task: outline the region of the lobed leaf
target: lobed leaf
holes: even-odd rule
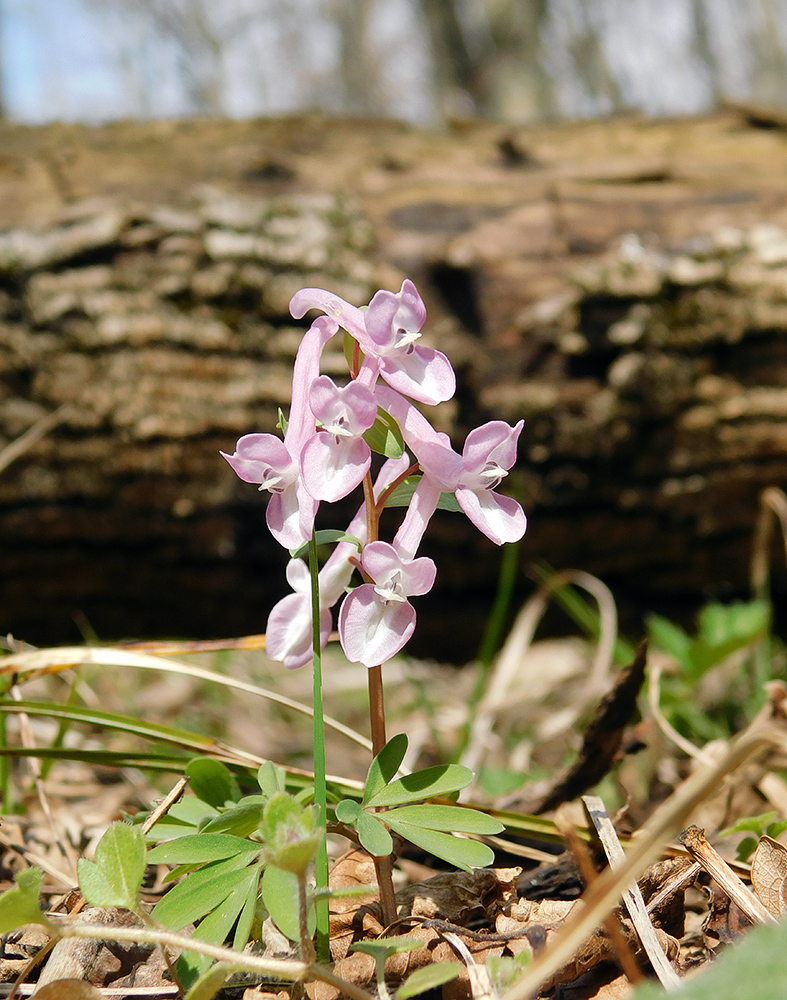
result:
[[[140,828],[119,821],[112,824],[103,835],[96,848],[94,862],[81,858],[77,865],[80,890],[88,902],[95,906],[119,906],[134,911],[138,908],[138,898],[146,863],[146,852],[144,838]]]
[[[153,909],[152,915],[170,929],[176,931],[188,924],[201,919],[218,906],[240,885],[245,884],[250,872],[256,870],[256,866],[249,868],[249,855],[237,855],[231,858],[209,864],[188,876],[165,895]]]
[[[40,889],[43,873],[41,869],[36,867],[26,869],[17,873],[14,886],[0,895],[0,934],[5,934],[27,924],[41,924],[48,927],[49,923],[43,915],[39,902]]]

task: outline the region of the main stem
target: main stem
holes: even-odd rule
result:
[[[384,696],[381,664],[368,669],[368,678],[370,722],[373,751],[375,757],[387,743],[386,736]],[[397,918],[397,908],[392,878],[393,860],[391,855],[383,857],[374,857],[375,866],[379,890],[383,924],[390,927]],[[367,544],[379,539],[379,513],[374,500],[371,472],[367,472],[363,482],[367,524]]]
[[[311,586],[313,641],[313,695],[314,799],[323,833],[315,861],[315,877],[317,889],[328,889],[328,865],[326,835],[327,822],[325,736],[322,690],[319,584],[316,540],[313,533],[309,543],[309,563]],[[316,937],[318,958],[322,962],[330,962],[328,898],[317,898],[316,903]]]

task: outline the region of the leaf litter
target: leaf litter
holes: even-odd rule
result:
[[[355,989],[375,994],[377,959],[354,946],[398,934],[417,943],[385,959],[385,983],[394,993],[412,972],[445,962],[456,964],[459,975],[438,986],[443,998],[597,997],[604,1000],[634,996],[633,978],[620,973],[620,942],[608,931],[610,913],[642,974],[654,976],[645,951],[656,939],[669,968],[692,988],[695,973],[755,935],[751,925],[779,921],[787,907],[787,847],[764,833],[749,864],[734,861],[735,838],[717,836],[722,827],[771,808],[784,819],[785,786],[780,774],[787,746],[787,686],[770,681],[762,711],[742,733],[706,743],[699,761],[675,749],[640,695],[650,657],[643,646],[628,667],[614,668],[607,638],[604,669],[592,645],[574,640],[533,643],[531,610],[524,644],[516,628],[497,662],[518,661],[482,709],[493,722],[471,749],[482,776],[501,772],[519,785],[494,795],[479,781],[470,792],[474,804],[504,818],[506,833],[493,839],[497,867],[461,872],[436,870],[430,856],[404,847],[398,867],[398,921],[384,928],[373,892],[376,871],[368,855],[332,834],[331,886],[368,893],[331,899],[330,939],[333,974]],[[97,841],[111,821],[149,811],[174,785],[168,777],[99,757],[114,752],[141,763],[148,733],[103,729],[99,711],[70,719],[60,734],[62,750],[43,775],[29,764],[59,734],[52,718],[22,712],[8,713],[7,740],[16,749],[7,786],[14,797],[0,827],[2,889],[32,864],[43,868],[42,896],[53,920],[105,920],[111,929],[138,919],[124,910],[74,905],[74,860],[94,857]],[[269,758],[288,767],[291,778],[308,769],[309,731],[291,705],[222,685],[269,687],[293,701],[308,702],[305,675],[280,671],[256,648],[221,654],[189,648],[194,673],[170,673],[154,642],[135,654],[162,664],[156,699],[128,660],[122,694],[99,649],[58,655],[13,664],[16,698],[63,703],[65,663],[89,662],[77,670],[83,704],[121,713],[133,706],[148,723],[162,726],[162,739],[199,721],[205,753],[238,767]],[[159,950],[116,941],[112,948],[65,938],[56,947],[78,944],[62,974],[40,926],[6,934],[0,964],[2,984],[23,976],[20,996],[52,983],[82,981],[93,989],[72,996],[174,996],[178,993]],[[411,739],[404,770],[439,760],[440,746],[460,731],[470,686],[468,672],[400,659],[390,665],[391,714]],[[326,707],[349,729],[363,728],[365,674],[329,648],[326,667]],[[359,788],[369,757],[339,727],[328,743],[328,758],[346,788]],[[599,875],[581,878],[564,853],[560,830],[548,817],[537,821],[532,812],[550,812],[566,801],[571,824]],[[590,815],[605,813],[605,836],[620,837],[626,855],[607,860],[576,798],[600,784],[601,796],[585,797]],[[235,979],[219,996],[290,997],[280,985]],[[262,929],[259,948],[285,961],[297,955],[290,942],[269,925]],[[150,906],[166,893],[165,866],[148,867],[141,897]],[[315,981],[305,985],[310,1000],[334,1000],[343,994],[341,984]],[[620,902],[638,885],[637,926]],[[532,684],[530,671],[545,660],[555,667]],[[606,681],[591,688],[578,682],[592,674]],[[554,724],[559,715],[581,721],[565,728]],[[643,947],[643,911],[653,935]],[[536,868],[527,854],[551,859]],[[160,651],[170,657],[185,651],[171,646]],[[184,763],[194,748],[182,747]]]

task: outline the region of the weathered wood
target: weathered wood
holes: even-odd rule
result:
[[[440,407],[436,420],[458,437],[484,418],[527,419],[519,463],[510,480],[530,515],[523,558],[581,567],[607,578],[630,608],[743,589],[758,491],[787,481],[787,136],[779,128],[753,128],[734,110],[709,119],[653,122],[626,120],[516,129],[470,122],[436,135],[388,122],[301,118],[251,122],[214,121],[33,129],[0,124],[0,443],[9,443],[40,417],[65,405],[61,423],[0,477],[3,629],[33,642],[74,639],[73,613],[84,614],[101,636],[259,632],[271,603],[281,594],[284,555],[266,535],[260,494],[238,481],[217,455],[245,431],[274,429],[278,406],[287,407],[292,359],[303,328],[287,316],[287,299],[300,285],[319,284],[362,304],[377,287],[397,287],[404,273],[415,279],[430,305],[429,337],[452,357],[460,377],[457,399]],[[419,619],[420,650],[461,658],[470,652],[494,586],[498,555],[458,514],[435,522],[425,547],[439,559],[438,587]]]

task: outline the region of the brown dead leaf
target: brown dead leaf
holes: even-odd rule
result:
[[[453,983],[465,983],[464,993],[453,991],[452,996],[469,996],[467,984],[468,978],[466,967],[458,959],[453,947],[444,938],[440,930],[433,927],[417,925],[407,931],[408,936],[420,939],[423,946],[413,951],[392,955],[385,961],[385,981],[395,987],[414,971],[440,961],[457,961],[461,968],[460,978]],[[333,971],[335,975],[357,986],[368,987],[376,981],[376,964],[373,956],[360,952],[354,952],[334,964]],[[476,964],[484,964],[490,955],[502,955],[506,943],[493,934],[488,937],[469,933],[463,934],[454,928],[456,934],[467,948]],[[337,988],[323,982],[311,982],[305,987],[310,1000],[335,1000],[340,995]]]
[[[329,905],[329,935],[332,960],[337,961],[346,957],[353,942],[367,938],[377,938],[384,930],[379,918],[379,905],[374,901],[368,902],[351,897],[347,898],[333,897]],[[358,848],[351,848],[334,863],[329,874],[329,884],[332,889],[353,888],[376,885],[376,873],[373,860],[368,853]]]
[[[83,980],[75,979],[62,979],[48,984],[39,989],[32,995],[31,1000],[102,1000],[102,993],[97,987]]]
[[[781,918],[787,911],[787,848],[769,836],[763,835],[760,839],[752,860],[751,873],[751,880],[755,891],[760,900],[774,917]]]
[[[410,915],[442,920],[460,926],[468,926],[473,917],[482,916],[492,924],[500,911],[517,898],[517,883],[522,870],[518,868],[504,869],[475,869],[470,872],[453,872],[441,873],[419,883],[405,887],[396,894],[399,916]]]
[[[721,889],[713,887],[712,892],[709,913],[703,926],[703,932],[707,943],[711,948],[715,947],[717,942],[728,944],[734,941],[744,932],[751,928],[752,924],[737,904]]]
[[[613,688],[603,699],[586,731],[578,758],[565,774],[561,776],[551,789],[538,804],[527,810],[538,815],[553,809],[565,802],[573,800],[598,783],[608,772],[621,746],[625,729],[636,707],[636,701],[645,676],[647,643],[643,640],[638,647],[634,660],[620,672]]]

